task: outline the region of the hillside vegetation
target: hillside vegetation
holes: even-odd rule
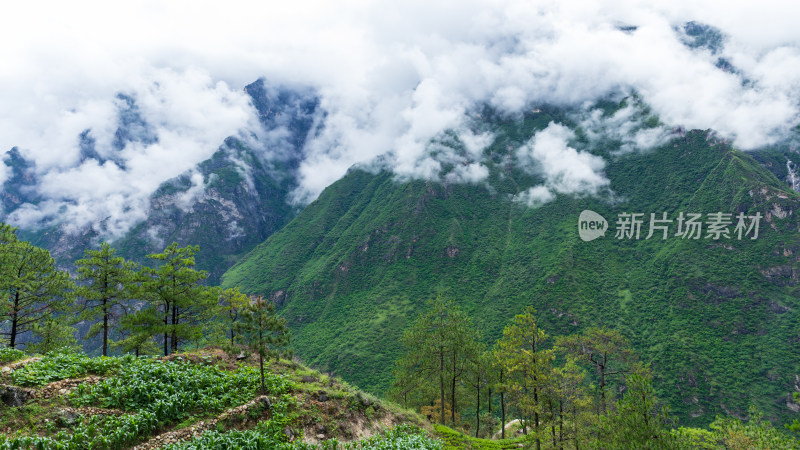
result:
[[[440,449],[442,444],[418,426],[425,422],[414,414],[356,390],[341,381],[289,361],[274,361],[268,366],[267,395],[260,393],[258,371],[248,362],[238,363],[219,349],[212,348],[160,358],[124,356],[91,358],[75,352],[54,352],[32,358],[21,352],[3,351],[2,383],[4,403],[9,403],[13,393],[17,406],[0,405],[0,448],[105,449],[123,448],[156,449],[218,448],[223,449],[276,449],[393,448]]]
[[[222,284],[273,299],[292,330],[297,352],[304,360],[372,392],[383,393],[389,388],[395,360],[405,351],[400,338],[428,300],[440,294],[452,299],[471,316],[486,343],[496,342],[509,319],[529,305],[536,308],[541,325],[556,337],[604,326],[622,331],[654,373],[657,390],[681,425],[706,425],[721,413],[745,418],[753,404],[773,420],[790,421],[800,353],[797,344],[800,272],[798,218],[800,196],[748,155],[736,150],[707,131],[677,132],[669,143],[653,151],[617,154],[621,144],[612,139],[595,143],[562,111],[547,108],[518,120],[485,116],[481,124],[497,136],[486,154],[491,173],[487,182],[478,185],[396,180],[390,173],[353,169],[277,233],[271,236],[225,274]],[[558,194],[554,201],[534,208],[513,199],[543,179],[519,168],[514,151],[553,121],[576,129],[575,147],[608,157],[606,172],[612,193],[598,198]],[[645,239],[649,215],[667,212],[673,221],[679,213],[762,215],[758,238]],[[578,215],[587,208],[604,216],[612,228],[620,213],[643,213],[645,220],[640,239],[615,239],[612,231],[592,242],[580,241],[577,230]],[[444,136],[446,143],[457,150],[462,144]]]

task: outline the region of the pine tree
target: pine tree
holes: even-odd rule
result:
[[[0,262],[2,295],[3,299],[0,305],[0,321],[10,323],[10,328],[1,334],[8,336],[9,347],[15,347],[20,334],[30,331],[34,325],[50,317],[54,310],[59,310],[69,303],[73,295],[74,285],[68,273],[57,269],[49,251],[17,239],[13,228],[3,224],[0,228],[0,254],[3,258]]]
[[[675,436],[671,434],[667,424],[668,417],[665,408],[658,408],[658,403],[652,384],[652,376],[649,370],[640,367],[625,378],[626,391],[622,398],[617,404],[617,408],[606,416],[601,417],[598,441],[599,446],[603,448],[626,449],[662,449],[666,450],[678,447]]]
[[[35,336],[39,338],[37,342],[26,344],[26,351],[30,353],[39,353],[44,354],[55,350],[67,348],[74,350],[78,350],[80,346],[75,336],[77,329],[68,323],[65,316],[62,315],[58,316],[54,315],[32,325],[31,330]]]
[[[153,324],[158,324],[160,317],[153,308],[148,307],[136,312],[130,313],[125,315],[120,319],[118,330],[122,338],[112,344],[112,346],[118,348],[123,352],[133,352],[137,357],[141,355],[157,354],[159,349],[154,339],[153,328]]]
[[[102,331],[102,355],[107,357],[109,346],[109,336],[113,320],[118,317],[123,302],[135,297],[136,268],[135,264],[115,255],[116,251],[106,243],[102,243],[98,250],[85,250],[85,258],[74,262],[77,267],[78,279],[86,283],[76,289],[76,294],[83,299],[83,310],[80,315],[80,319],[94,322],[97,318],[102,320],[91,327],[86,337],[94,336]]]
[[[240,291],[238,287],[226,289],[218,293],[219,305],[225,316],[228,322],[230,340],[230,344],[234,346],[236,324],[242,312],[249,303],[248,297]]]
[[[549,336],[536,324],[535,311],[532,307],[528,307],[523,314],[515,316],[513,322],[505,327],[502,338],[498,343],[498,359],[507,374],[506,388],[517,400],[517,404],[525,419],[523,423],[523,429],[527,432],[527,418],[533,417],[536,445],[537,449],[541,448],[541,438],[540,431],[543,395],[546,387],[552,378],[552,372],[551,363],[554,357],[553,349],[545,349],[545,343]]]
[[[427,391],[435,385],[438,389],[438,404],[441,410],[437,415],[443,425],[446,416],[444,411],[445,405],[449,404],[451,421],[455,421],[457,405],[457,386],[464,376],[469,362],[478,352],[478,336],[468,316],[451,301],[438,296],[429,303],[429,309],[418,317],[412,325],[404,334],[403,343],[407,349],[407,353],[397,361],[397,371],[399,375],[395,382],[395,388],[399,387],[398,383],[408,386],[416,386]],[[450,403],[446,399],[446,390],[450,395]]]
[[[475,420],[476,422],[475,437],[479,437],[481,422],[480,423],[481,405],[481,391],[488,386],[488,374],[491,364],[491,355],[482,348],[482,351],[469,361],[469,365],[466,376],[466,382],[470,388],[475,389],[476,411]]]
[[[178,243],[172,243],[162,253],[146,255],[147,257],[160,263],[157,268],[142,268],[147,280],[142,283],[143,297],[150,302],[150,307],[137,313],[140,317],[150,320],[147,329],[151,335],[162,334],[164,355],[177,351],[180,342],[197,338],[202,331],[201,324],[210,318],[216,310],[215,306],[216,299],[211,290],[201,284],[207,277],[207,272],[194,270],[195,260],[193,255],[199,250],[198,246],[178,247]],[[136,322],[137,317],[130,320]]]
[[[605,414],[607,409],[606,404],[606,387],[611,376],[627,373],[630,366],[636,359],[628,341],[619,331],[605,328],[589,328],[580,335],[573,335],[559,338],[556,345],[566,350],[587,364],[596,369],[599,376],[600,402],[600,412]]]
[[[259,360],[262,394],[267,394],[265,383],[264,360],[268,358],[273,358],[277,359],[282,356],[290,356],[291,352],[284,349],[289,344],[290,335],[285,318],[276,317],[274,303],[259,296],[251,299],[250,304],[245,307],[241,314],[241,319],[236,327],[240,340],[252,351],[258,355]]]
[[[495,343],[495,345],[491,351],[491,369],[494,375],[492,378],[494,388],[499,395],[500,399],[501,417],[501,439],[505,439],[506,413],[506,396],[508,379],[504,362],[499,343]]]
[[[586,433],[581,427],[587,428],[593,415],[591,411],[592,401],[586,386],[587,374],[576,362],[573,356],[568,355],[563,366],[553,367],[553,381],[548,387],[551,391],[547,394],[556,404],[557,410],[551,426],[558,429],[557,436],[558,448],[564,448],[564,443],[570,441],[574,443],[575,448],[580,448],[581,432]],[[591,416],[588,421],[586,415]]]

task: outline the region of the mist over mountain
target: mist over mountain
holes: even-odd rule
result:
[[[604,97],[621,98],[635,92],[667,128],[712,129],[744,150],[781,142],[798,120],[797,86],[800,61],[796,28],[785,19],[792,15],[780,1],[755,7],[695,9],[690,2],[655,7],[636,2],[571,5],[545,1],[521,4],[512,1],[489,5],[479,2],[453,4],[361,5],[342,10],[315,4],[310,15],[298,15],[294,9],[254,8],[250,5],[184,9],[179,1],[163,7],[155,20],[143,4],[115,12],[102,5],[55,6],[42,16],[31,6],[15,5],[20,24],[2,30],[6,41],[18,43],[4,48],[3,97],[0,148],[16,150],[17,156],[4,155],[0,183],[14,177],[13,160],[29,164],[26,188],[3,205],[7,220],[26,229],[58,224],[76,231],[91,225],[106,239],[117,239],[146,219],[151,197],[163,183],[192,171],[198,181],[196,165],[212,157],[227,136],[259,141],[265,159],[284,159],[286,152],[278,130],[265,131],[258,121],[263,113],[242,88],[262,76],[273,84],[316,94],[320,114],[314,130],[304,142],[289,203],[304,206],[355,164],[376,164],[403,179],[442,179],[442,167],[457,159],[466,166],[460,178],[466,182],[482,181],[487,173],[480,149],[491,144],[492,131],[476,131],[469,126],[470,117],[484,106],[511,117],[547,104],[575,107]],[[430,140],[447,130],[455,130],[473,149],[458,157],[429,147]],[[663,142],[668,133],[632,134],[630,148],[647,148]],[[594,188],[598,170],[587,170],[589,193]],[[120,13],[128,18],[123,24],[108,20]],[[626,130],[624,124],[608,123],[617,133]],[[71,58],[79,48],[91,49],[81,57]],[[170,32],[182,29],[181,40]],[[556,145],[555,160],[563,153]]]

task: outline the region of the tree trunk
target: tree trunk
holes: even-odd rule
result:
[[[173,353],[177,352],[178,348],[177,331],[178,319],[177,308],[177,304],[174,304],[172,308],[172,324],[171,345]]]
[[[169,305],[165,303],[164,326],[165,324],[164,333],[164,341],[163,345],[164,349],[164,356],[169,356],[168,337],[169,314]]]
[[[539,403],[538,398],[538,382],[536,374],[536,342],[535,338],[531,343],[531,347],[533,358],[533,366],[534,370],[533,379],[533,392],[535,408],[534,413],[534,422],[536,433],[536,449],[541,450],[540,428],[540,424],[538,410]]]
[[[534,387],[534,403],[536,404],[537,410],[534,410],[534,423],[536,435],[536,446],[537,450],[541,450],[540,427],[540,423],[538,409],[538,394],[537,389],[538,388]]]
[[[563,433],[563,400],[559,400],[559,449],[563,450],[563,442],[564,438]]]
[[[103,297],[103,308],[102,306],[103,312],[103,350],[102,352],[103,356],[108,356],[108,320],[107,299]]]
[[[267,391],[265,385],[264,365],[263,360],[262,352],[260,350],[259,355],[260,373],[262,394],[267,396]]]
[[[522,426],[522,431],[524,435],[528,434],[527,426],[528,424],[528,420],[529,416],[525,416],[520,418]],[[527,398],[527,385],[525,385],[523,389],[523,398]],[[527,379],[524,376],[523,379]]]
[[[574,404],[572,410],[573,414],[574,429],[575,437],[575,448],[576,450],[580,450],[579,438],[578,429],[578,422],[576,408]]]
[[[453,373],[451,389],[451,422],[455,427],[455,416],[454,416],[456,405],[456,384],[457,380],[456,371],[456,360],[455,349],[453,355]]]
[[[556,425],[555,415],[553,407],[552,400],[548,398],[548,408],[550,413],[551,423],[551,436],[554,449],[557,445],[556,436],[555,424]]]
[[[600,383],[601,405],[601,411],[604,415],[606,412],[605,385],[605,365],[599,366],[600,370]]]
[[[17,332],[18,330],[18,323],[19,301],[19,293],[15,292],[13,307],[12,312],[12,325],[10,335],[10,339],[9,348],[15,348]]]
[[[501,438],[505,440],[505,408],[504,395],[505,391],[504,388],[500,391],[501,409]],[[499,379],[501,387],[502,388],[504,383],[503,376],[503,371],[501,368],[499,375]]]
[[[444,351],[442,347],[440,347],[440,368],[439,372],[440,384],[440,422],[443,426],[445,422],[445,401],[444,378]]]
[[[479,433],[480,425],[480,382],[479,380],[477,390],[476,388],[477,394],[477,399],[476,406],[477,404],[476,413],[476,428],[475,437],[477,438]]]

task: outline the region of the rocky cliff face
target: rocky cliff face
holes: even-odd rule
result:
[[[215,154],[192,170],[166,182],[150,197],[146,217],[113,243],[125,257],[143,261],[146,254],[159,251],[174,240],[181,245],[196,244],[202,248],[196,258],[199,267],[210,272],[209,283],[216,283],[220,275],[238,258],[282,226],[295,213],[287,198],[295,184],[295,171],[302,156],[302,150],[307,136],[318,119],[318,99],[311,90],[281,88],[259,80],[244,88],[257,112],[262,129],[249,136],[230,137],[223,142]],[[84,250],[105,239],[103,221],[78,228],[57,221],[20,230],[22,237],[50,250],[62,266],[71,268],[73,262],[82,256]],[[132,142],[145,144],[156,142],[156,137],[139,111],[134,98],[119,94],[119,121],[110,152],[99,152],[89,130],[78,136],[81,160],[94,159],[100,164],[110,161],[124,168],[124,161],[114,159],[115,152]],[[19,209],[41,202],[36,189],[38,182],[35,167],[14,148],[3,159],[10,172],[0,191],[0,221]]]

